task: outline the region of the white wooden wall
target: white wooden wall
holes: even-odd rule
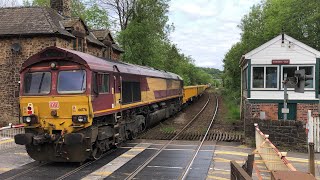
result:
[[[272,64],[272,59],[290,59],[290,64],[316,64],[316,55],[302,48],[297,45],[291,45],[289,49],[288,42],[289,41],[285,41],[284,46],[281,42],[280,38],[278,41],[262,50],[252,55],[253,56],[246,57],[246,59],[251,59],[251,65],[258,64]]]
[[[284,92],[282,91],[265,91],[253,90],[249,93],[251,93],[251,95],[249,99],[276,99],[283,100],[284,96]],[[288,91],[289,99],[290,100],[317,100],[319,99],[315,98],[315,91],[306,91],[303,93],[297,93],[293,91]]]

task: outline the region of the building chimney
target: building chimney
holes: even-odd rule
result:
[[[71,0],[50,0],[50,4],[51,8],[55,10],[60,14],[65,17],[71,17]]]

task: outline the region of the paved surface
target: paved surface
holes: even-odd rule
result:
[[[66,179],[124,179],[150,157],[161,148],[166,141],[136,140],[128,143],[114,152],[93,164],[70,176]],[[230,161],[234,160],[241,165],[245,162],[247,155],[254,150],[243,146],[238,143],[224,142],[205,142],[204,146],[201,150],[189,172],[187,179],[212,179],[223,180],[230,179]],[[195,149],[196,149],[199,142],[193,141],[176,141],[170,145],[142,171],[134,178],[139,179],[178,179],[190,160]],[[28,156],[23,147],[9,149],[0,151],[0,179],[4,179],[10,177],[23,171],[37,166],[39,163],[34,161]],[[50,163],[25,174],[21,177],[15,179],[52,179],[57,178],[74,169],[80,165],[73,163]],[[295,153],[289,152],[287,157],[294,167],[301,171],[308,171],[308,163],[307,159],[308,155],[303,153]],[[317,165],[316,167],[317,179],[319,179],[320,159],[320,154],[316,154]],[[260,169],[264,168],[263,163],[257,161],[256,166]],[[267,179],[271,176],[266,173],[263,177]],[[252,178],[257,179],[255,171]]]

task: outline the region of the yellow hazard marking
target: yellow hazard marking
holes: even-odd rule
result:
[[[12,170],[12,168],[0,168],[0,172],[4,172]]]
[[[235,146],[221,145],[217,145],[215,146],[222,147],[227,147],[232,148],[245,149],[251,150],[252,149],[244,145]]]
[[[144,151],[146,149],[144,148],[132,148],[132,149],[128,151]]]
[[[219,170],[221,171],[217,170],[213,170],[215,171],[211,174],[225,174],[230,175],[230,172],[223,171]]]
[[[233,151],[223,151],[217,150],[213,153],[218,154],[222,154],[233,155],[244,156],[248,156],[248,153],[239,152]]]
[[[94,172],[93,175],[106,176],[107,176],[113,173],[108,171],[104,171],[102,172]]]
[[[221,180],[230,180],[228,178],[224,178],[216,176],[213,176],[209,175],[208,177],[207,175],[207,179]]]
[[[119,157],[134,157],[136,155],[127,154],[123,154]]]
[[[308,159],[301,158],[287,157],[285,158],[289,160],[289,161],[293,161],[295,164],[296,162],[303,163],[308,163]],[[316,164],[320,164],[320,161],[316,161]]]
[[[216,162],[226,162],[230,163],[231,160],[230,159],[220,158],[214,158],[212,159]],[[243,160],[238,160],[235,162],[239,163],[243,163],[245,161]]]
[[[11,142],[15,141],[12,139],[8,139],[6,140],[0,141],[0,144],[2,144]]]

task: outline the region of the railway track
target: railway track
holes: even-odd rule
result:
[[[186,119],[183,121],[192,121],[188,126],[176,139],[177,140],[198,141],[202,139],[205,135],[207,126],[209,123],[208,119],[210,119],[212,112],[203,112],[202,117],[198,117],[199,121],[194,121],[190,120],[191,118],[189,113],[187,119],[184,115],[181,117],[174,117],[177,119]],[[174,121],[169,119],[165,122],[158,125],[144,132],[137,137],[138,139],[163,140],[170,140],[174,137],[182,130],[183,124],[175,124]],[[235,126],[231,125],[224,126],[223,125],[219,124],[218,129],[217,127],[211,128],[207,136],[206,137],[206,141],[216,141],[237,142],[241,142],[243,139],[243,133],[239,131],[235,130]],[[214,102],[210,102],[209,105],[215,107]],[[191,105],[193,109],[198,108],[197,106]],[[190,112],[187,108],[187,112],[192,114],[196,112]],[[224,130],[226,126],[228,130]],[[162,130],[166,128],[170,130]],[[222,128],[219,128],[221,126],[223,126]],[[206,103],[203,103],[201,106]]]
[[[211,131],[210,129],[210,131],[207,135],[205,140],[208,141],[214,141],[241,142],[242,138],[243,140],[243,135],[240,133],[226,132],[222,132],[215,130]],[[201,132],[197,131],[195,132],[184,132],[175,140],[194,140],[198,141],[202,139],[205,135],[205,132]],[[171,139],[178,133],[176,132],[168,132],[166,133],[162,133],[157,135],[151,136],[141,136],[140,139],[149,139],[166,140]]]
[[[130,180],[132,179],[140,173],[143,169],[147,167],[150,162],[151,162],[164,150],[175,140],[184,139],[187,135],[184,133],[188,133],[189,128],[192,128],[193,125],[202,112],[205,110],[211,100],[211,99],[210,95],[207,101],[200,111],[178,132],[174,132],[173,134],[169,134],[166,138],[170,138],[170,140],[165,144],[154,154],[149,158],[141,165],[130,174],[126,179],[126,180]],[[215,105],[214,112],[210,120],[210,122],[206,129],[205,133],[202,135],[196,136],[196,135],[191,137],[194,138],[198,138],[199,141],[200,139],[200,143],[195,151],[192,156],[188,164],[179,178],[180,179],[184,179],[187,177],[189,170],[193,164],[193,163],[199,152],[204,142],[209,136],[208,137],[211,128],[215,120],[219,105],[218,99],[214,94],[215,100]],[[212,138],[212,136],[209,137]]]
[[[22,171],[20,171],[17,173],[11,176],[4,179],[5,180],[11,180],[24,176],[24,175],[33,171],[39,168],[40,167],[50,164],[52,163],[49,162],[41,162],[35,165],[34,166]]]

